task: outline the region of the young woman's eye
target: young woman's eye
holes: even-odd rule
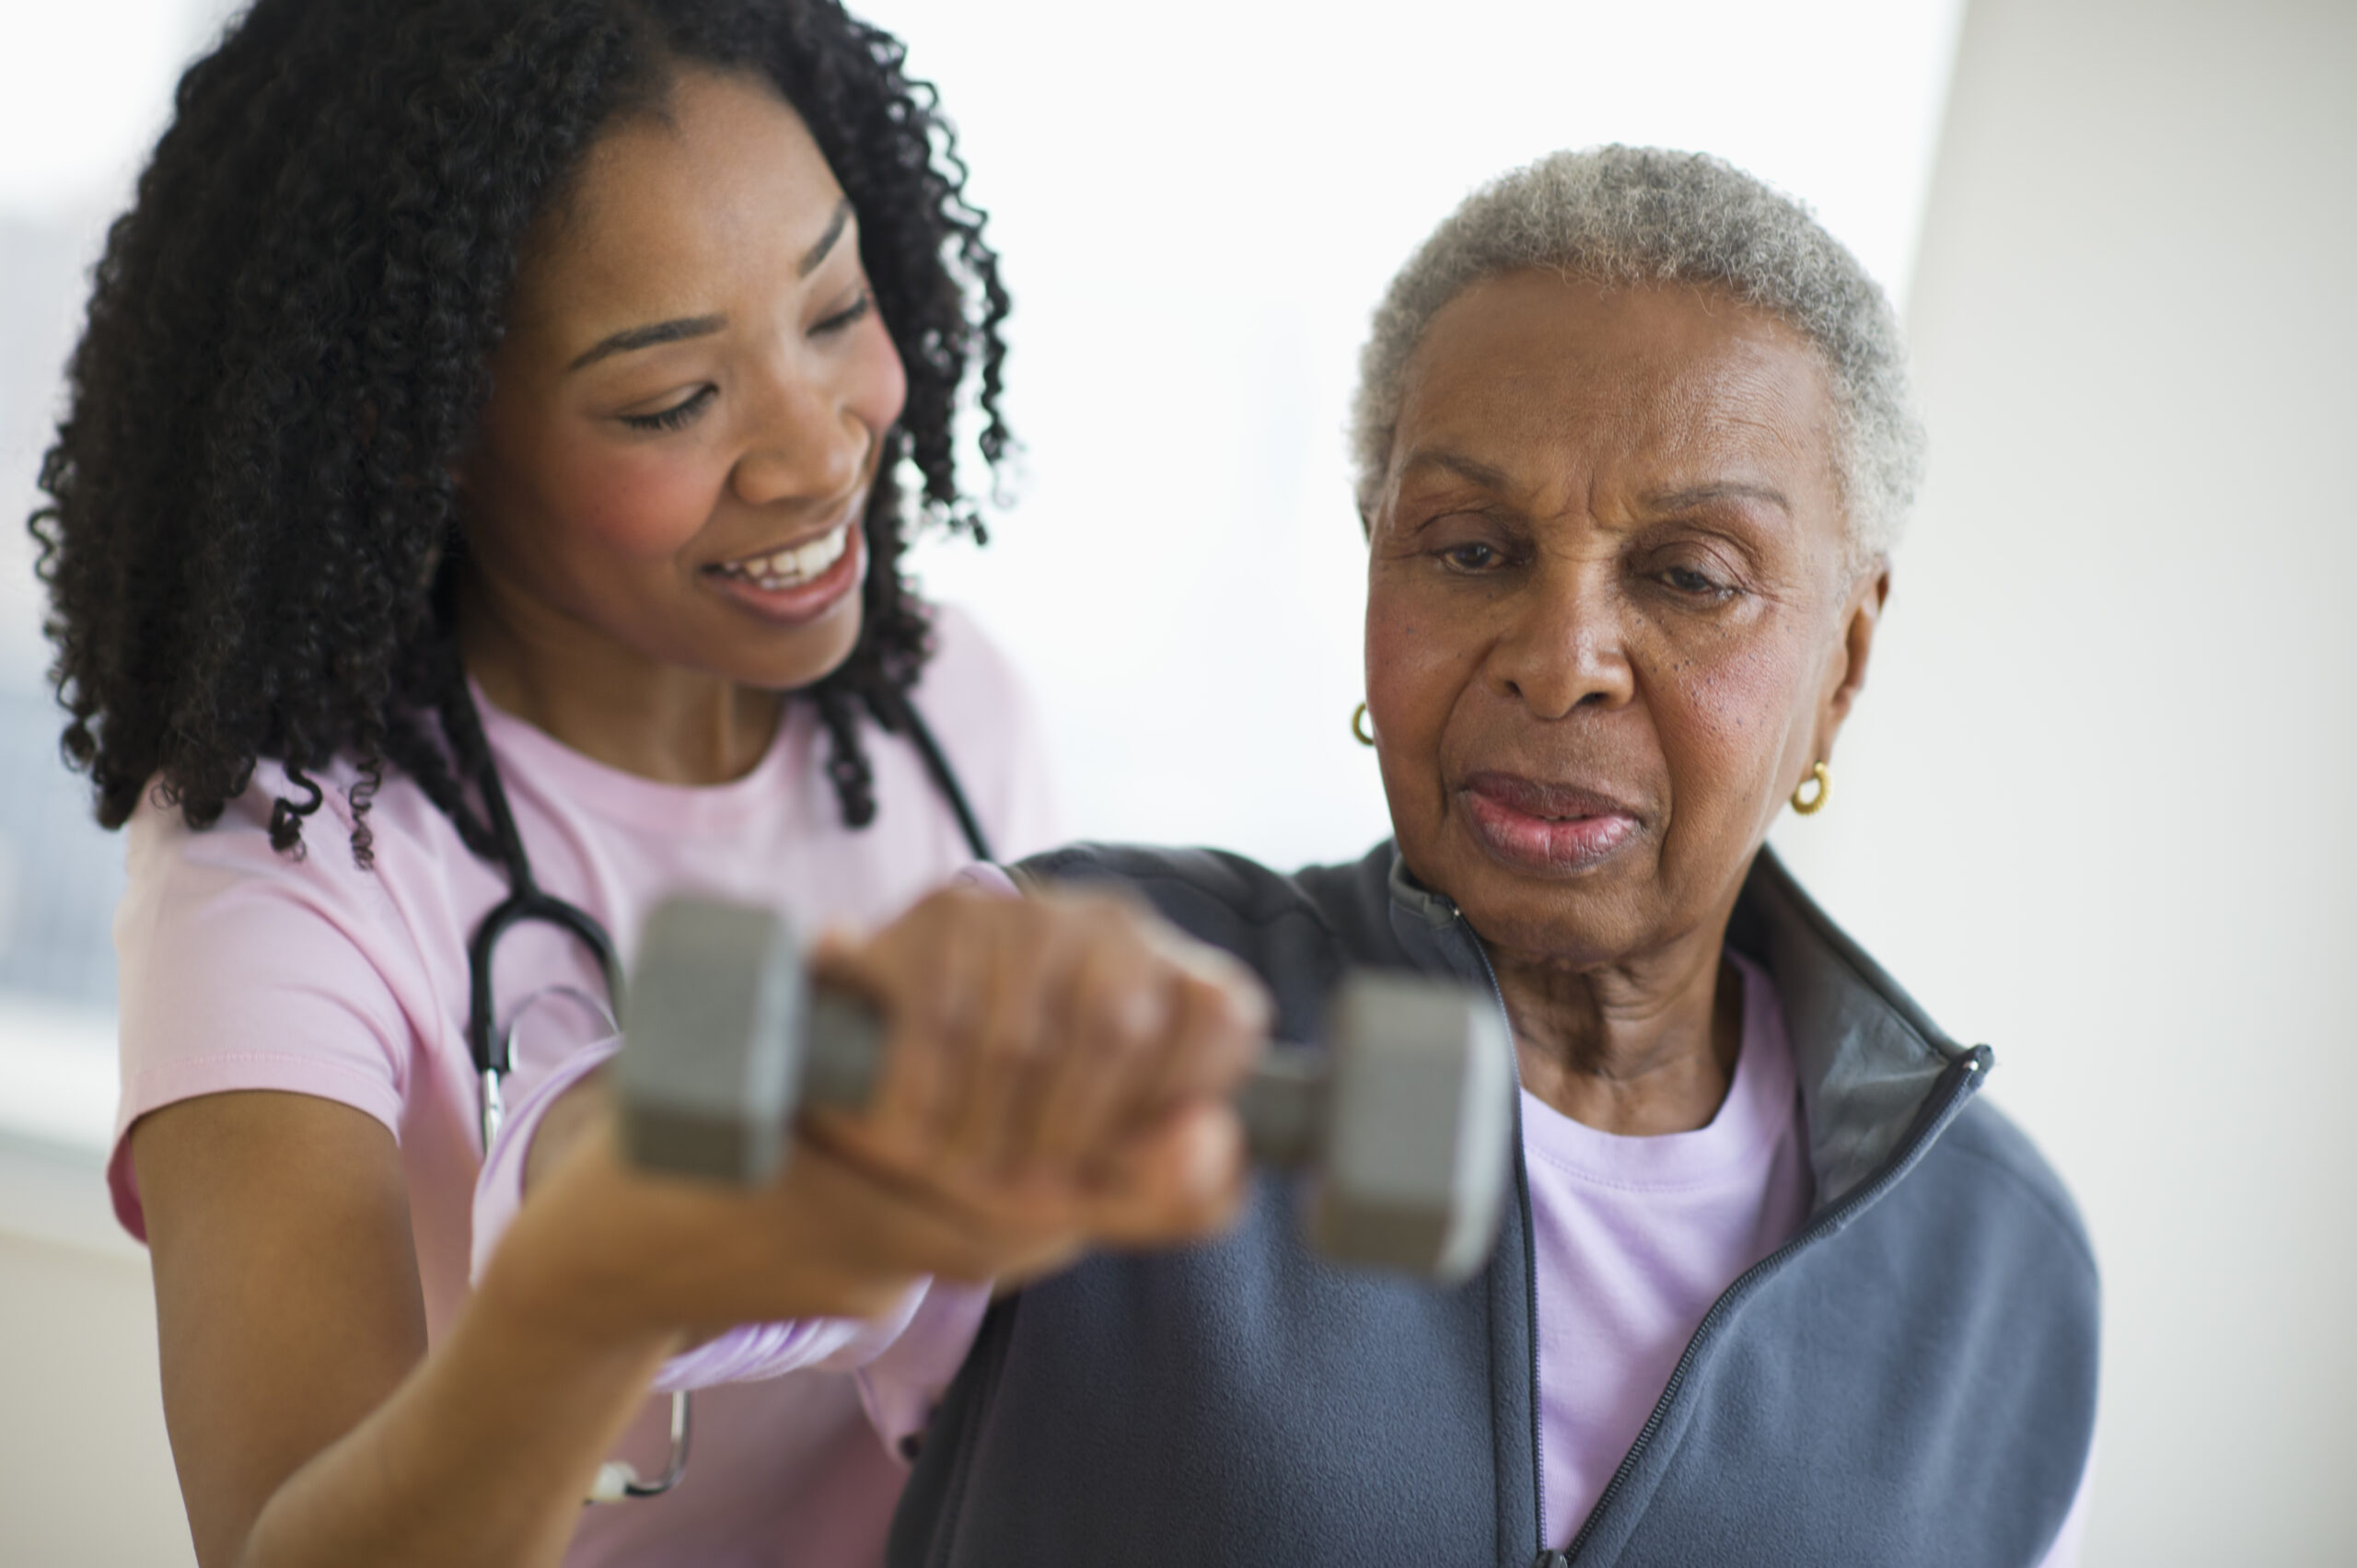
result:
[[[873,295],[864,290],[853,303],[842,310],[819,321],[813,329],[814,334],[831,334],[844,330],[865,319],[873,308]]]
[[[648,431],[668,431],[681,428],[696,417],[716,393],[715,387],[705,385],[677,404],[652,413],[621,415],[621,423],[634,429]]]

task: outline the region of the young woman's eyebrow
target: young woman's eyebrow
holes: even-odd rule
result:
[[[610,335],[573,361],[566,368],[569,374],[614,354],[707,335],[720,331],[726,326],[726,318],[721,314],[679,319],[628,329]]]
[[[702,336],[724,329],[727,319],[722,315],[679,319],[629,329],[608,336],[573,361],[567,367],[569,374],[614,354]],[[823,262],[846,231],[853,212],[847,196],[839,202],[823,234],[796,262],[796,276],[807,277]]]
[[[843,234],[853,215],[851,200],[846,196],[839,202],[825,230],[815,243],[797,261],[797,277],[807,277],[821,264]]]

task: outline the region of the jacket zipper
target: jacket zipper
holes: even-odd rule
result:
[[[1976,1046],[1950,1063],[1938,1101],[1925,1108],[1901,1142],[1874,1176],[1812,1219],[1793,1239],[1746,1272],[1712,1305],[1677,1364],[1663,1393],[1626,1456],[1591,1509],[1586,1520],[1562,1553],[1541,1551],[1536,1568],[1570,1568],[1655,1436],[1707,1341],[1759,1283],[1803,1249],[1846,1223],[1849,1217],[1875,1201],[1909,1169],[1924,1147],[1944,1129],[1976,1086],[1991,1053],[1986,1046]]]
[[[1529,1336],[1530,1420],[1533,1456],[1534,1526],[1538,1553],[1534,1568],[1559,1568],[1565,1560],[1546,1547],[1543,1453],[1543,1423],[1539,1399],[1540,1390],[1534,1211],[1524,1149],[1518,1059],[1515,1063],[1515,1159],[1518,1205],[1525,1240],[1525,1281]],[[1451,900],[1450,907],[1457,923],[1464,929],[1480,961],[1501,1016],[1506,1025],[1509,1043],[1514,1040],[1511,1015],[1483,944]]]
[[[942,1568],[950,1562],[962,1520],[963,1501],[982,1423],[976,1418],[966,1423],[943,1494],[939,1532],[934,1539],[924,1558],[930,1568]],[[984,1332],[997,1324],[1001,1330],[985,1348],[990,1358],[983,1369],[973,1403],[976,1410],[986,1411],[994,1393],[1012,1329],[1004,1326],[1019,1307],[1019,1296],[1011,1296],[1003,1303],[1006,1318],[1001,1323],[994,1313],[984,1319]]]
[[[1793,1239],[1746,1272],[1713,1303],[1689,1341],[1646,1423],[1566,1549],[1558,1552],[1546,1546],[1541,1390],[1540,1387],[1534,1213],[1521,1137],[1518,1061],[1515,1162],[1518,1199],[1525,1237],[1525,1278],[1530,1330],[1530,1398],[1537,1548],[1532,1568],[1571,1568],[1609,1504],[1623,1488],[1626,1479],[1653,1440],[1705,1342],[1757,1284],[1799,1251],[1839,1226],[1892,1186],[1950,1119],[1978,1082],[1990,1052],[1978,1045],[1950,1064],[1939,1102],[1927,1108],[1877,1171],[1835,1204],[1815,1216]],[[1451,900],[1454,920],[1466,930],[1513,1040],[1511,1017],[1485,947]]]

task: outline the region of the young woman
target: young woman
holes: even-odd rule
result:
[[[870,1434],[853,1378],[823,1372],[702,1399],[692,1465],[667,1494],[582,1515],[578,1501],[616,1442],[652,1492],[668,1468],[662,1404],[621,1440],[672,1331],[624,1343],[569,1332],[598,1300],[598,1225],[683,1236],[661,1210],[557,1191],[542,1229],[580,1269],[486,1306],[467,1297],[468,1200],[503,1098],[612,1027],[618,962],[651,901],[681,886],[787,907],[806,928],[883,921],[968,859],[1035,848],[1047,838],[1033,727],[1009,671],[967,622],[918,601],[899,565],[916,523],[976,533],[957,481],[961,392],[980,422],[963,439],[996,461],[1004,296],[946,128],[891,39],[820,0],[258,0],[180,85],[175,117],[103,257],[40,514],[69,757],[92,776],[101,821],[127,829],[130,885],[121,914],[122,1106],[110,1179],[122,1221],[153,1249],[168,1423],[202,1562],[552,1562],[573,1536],[575,1561],[873,1561],[903,1469]],[[901,1238],[903,1271],[1019,1272],[1019,1253],[987,1252],[988,1180],[947,1205],[935,1138],[878,1142],[868,1163],[796,1160],[829,1222]],[[751,1316],[853,1309],[870,1297],[761,1286],[744,1267]],[[860,962],[885,1000],[910,983],[886,943]]]

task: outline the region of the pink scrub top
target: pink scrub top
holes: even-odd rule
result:
[[[192,832],[177,811],[144,802],[127,828],[128,887],[115,923],[120,963],[122,1097],[109,1179],[121,1223],[144,1239],[144,1220],[125,1135],[141,1115],[180,1099],[237,1089],[316,1094],[378,1119],[400,1142],[430,1338],[446,1331],[468,1291],[473,1193],[482,1162],[475,1079],[465,1041],[469,935],[508,888],[410,780],[389,772],[370,810],[376,870],[359,871],[347,847],[349,765],[319,775],[327,804],[308,821],[300,860],[274,854],[266,829],[273,796],[300,795],[268,763],[214,828]],[[867,830],[846,829],[824,769],[829,742],[809,704],[792,703],[765,757],[742,779],[709,788],[658,784],[590,761],[524,722],[483,704],[486,730],[540,885],[589,912],[613,935],[626,965],[647,909],[680,890],[776,905],[804,928],[881,923],[972,858],[958,824],[911,741],[863,726],[878,814]],[[906,1467],[877,1438],[849,1375],[815,1371],[698,1397],[693,1465],[671,1495],[586,1511],[569,1564],[876,1562]],[[914,694],[996,853],[1013,859],[1056,841],[1039,725],[1012,668],[966,617],[946,609],[935,616],[937,651]],[[611,1032],[596,961],[575,939],[533,923],[502,939],[493,979],[500,1024],[520,1013],[512,1107],[552,1067]],[[660,1467],[660,1410],[650,1408],[624,1451],[647,1473]]]

